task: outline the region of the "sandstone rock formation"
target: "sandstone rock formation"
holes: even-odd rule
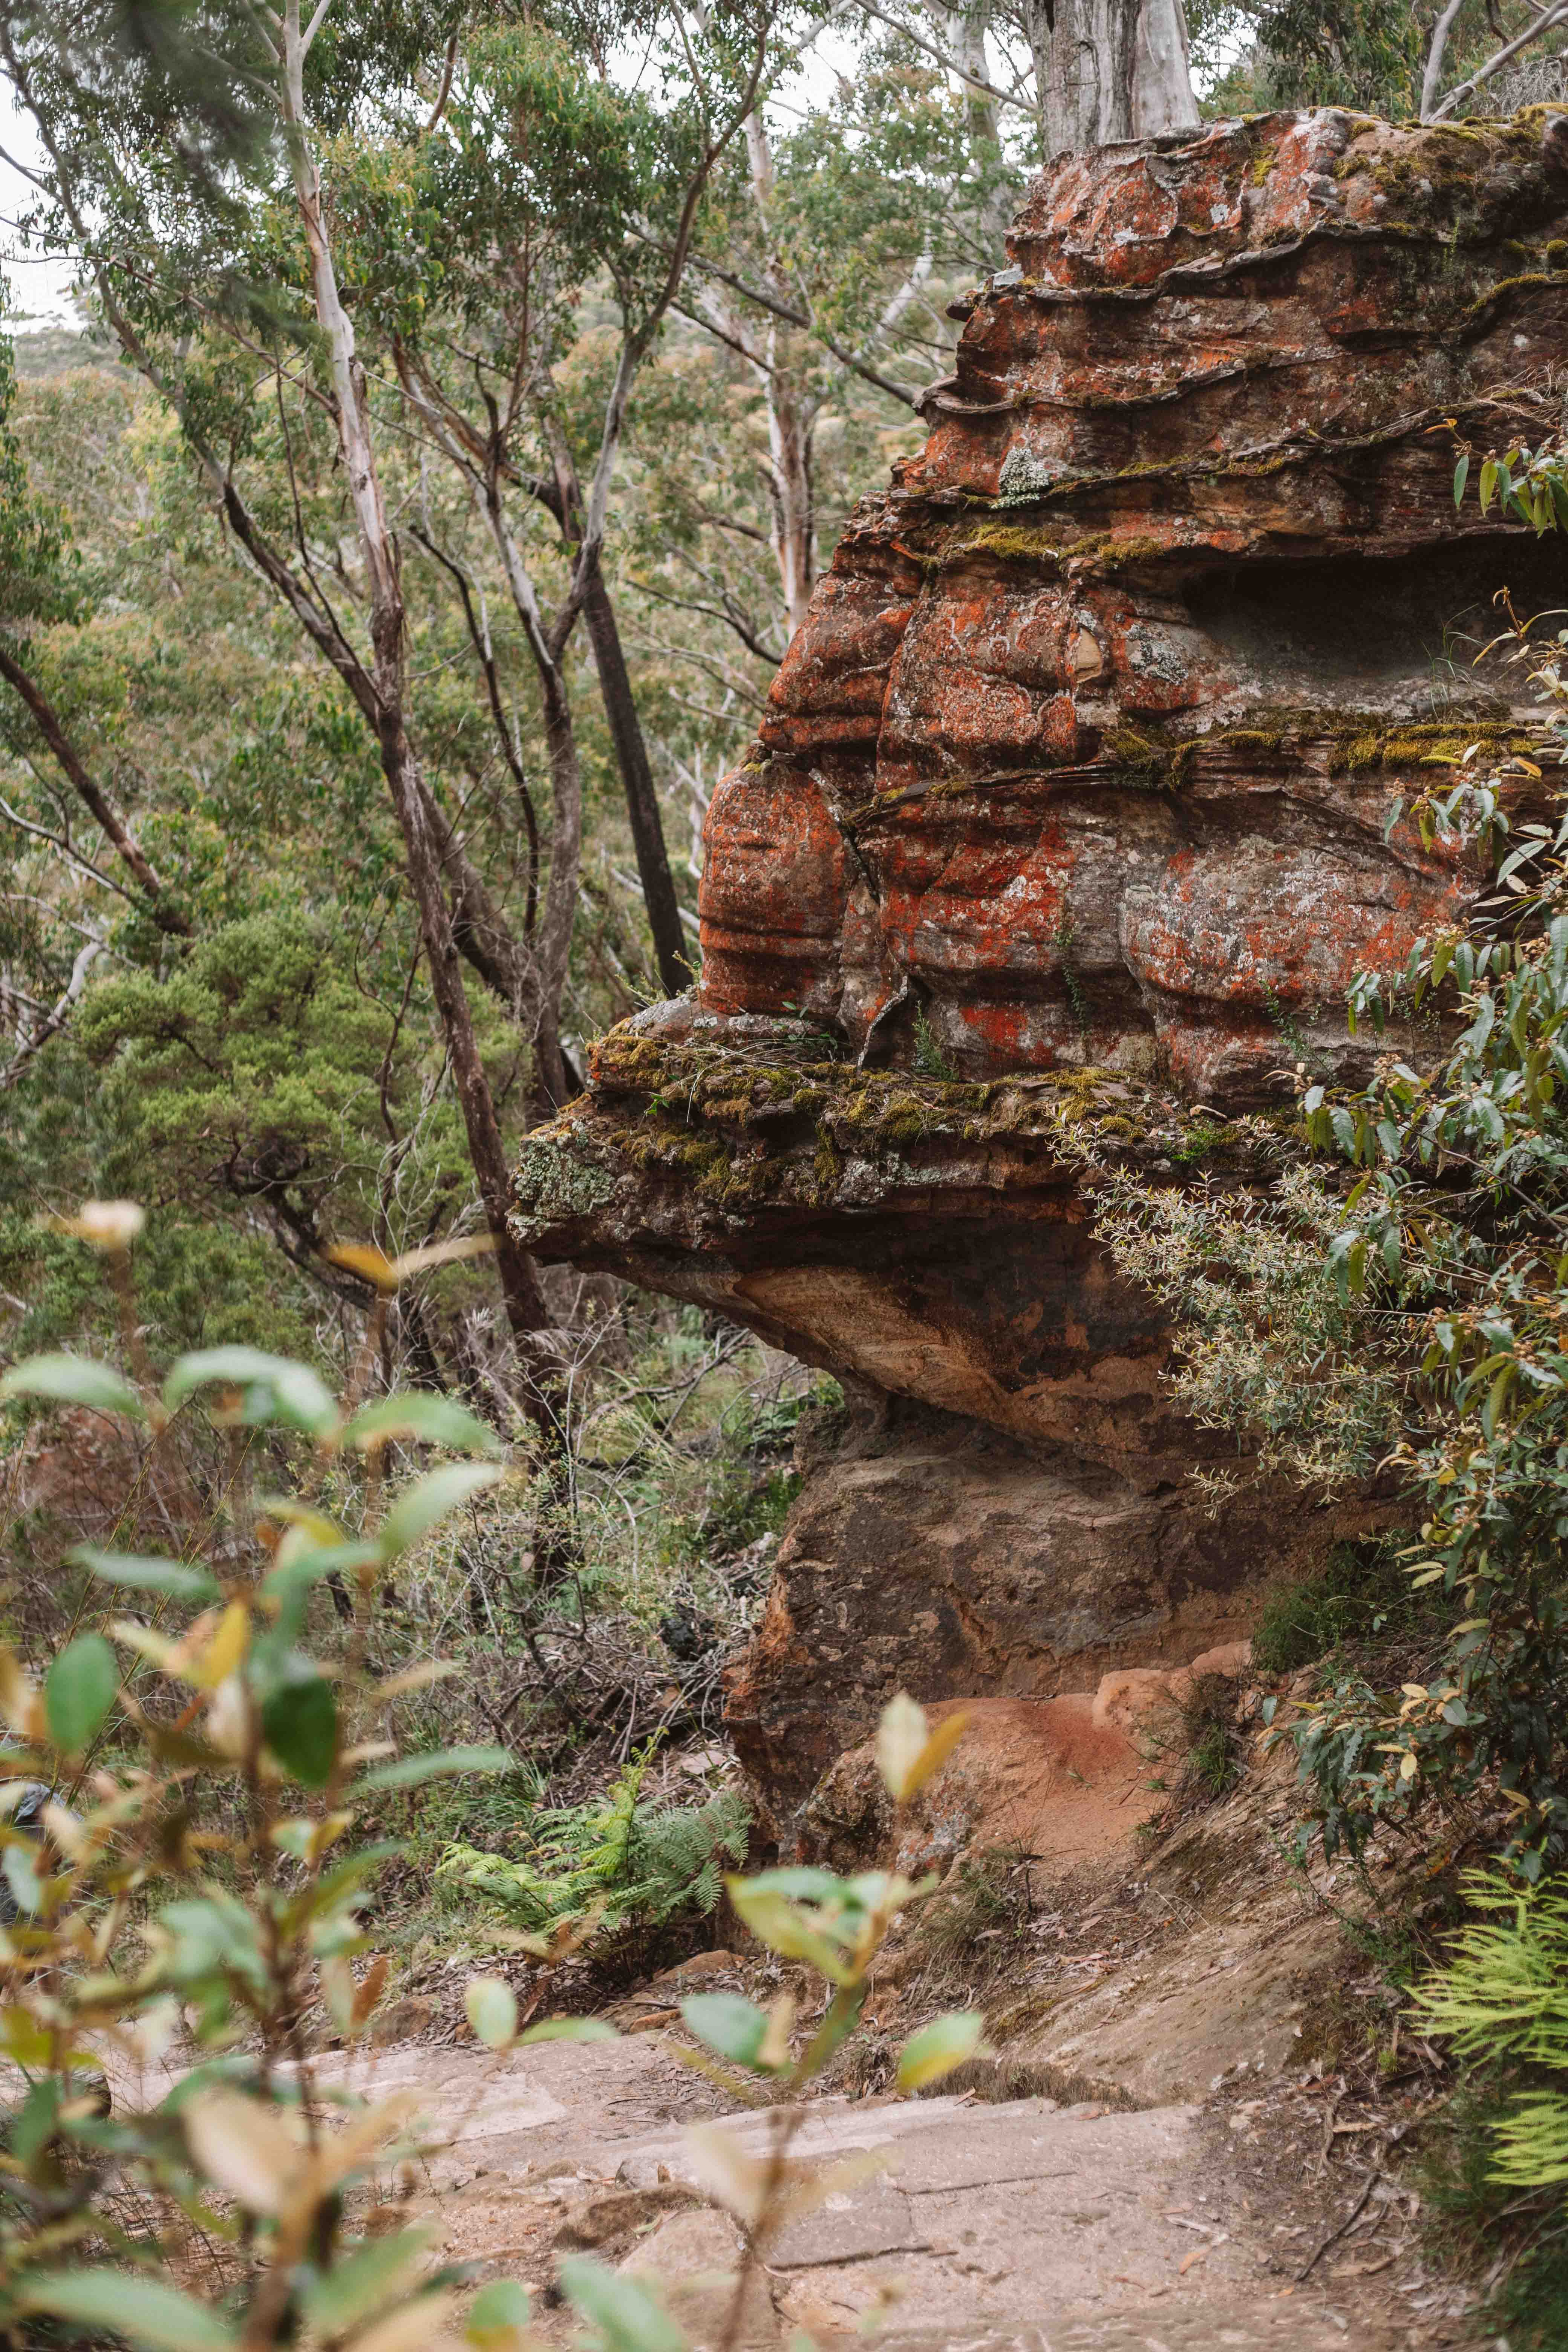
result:
[[[531,1247],[712,1305],[848,1381],[863,1410],[846,1457],[811,1482],[784,1545],[762,1635],[733,1696],[742,1752],[792,1802],[901,1682],[927,1699],[978,1688],[1047,1696],[1115,1665],[1173,1659],[1243,1629],[1238,1590],[1328,1539],[1327,1519],[1266,1496],[1215,1524],[1182,1483],[1207,1447],[1163,1395],[1161,1320],[1094,1241],[1084,1172],[1120,1160],[1163,1180],[1268,1181],[1267,1129],[1230,1124],[1245,1109],[1289,1125],[1296,1066],[1349,1076],[1368,1047],[1347,1034],[1342,996],[1359,965],[1397,966],[1416,937],[1457,919],[1485,883],[1473,839],[1424,840],[1409,804],[1473,743],[1490,752],[1521,741],[1505,676],[1472,658],[1505,586],[1528,608],[1562,600],[1528,532],[1452,501],[1455,432],[1489,446],[1554,427],[1568,309],[1568,192],[1543,160],[1540,121],[1415,130],[1323,111],[1258,119],[1066,161],[1031,190],[1002,269],[968,300],[955,374],[926,395],[927,447],[856,514],[775,681],[755,747],[715,795],[709,823],[700,995],[640,1016],[598,1046],[588,1096],[530,1140],[519,1175],[518,1231]]]

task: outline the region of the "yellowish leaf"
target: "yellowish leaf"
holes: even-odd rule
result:
[[[687,2131],[684,2141],[695,2183],[750,2229],[754,2229],[762,2218],[767,2196],[771,2168],[748,2155],[730,2133],[718,2125],[697,2125]]]
[[[385,1985],[389,1969],[388,1955],[379,1954],[374,1958],[354,1993],[352,2009],[351,2022],[355,2031],[363,2028],[379,2002]]]
[[[203,1690],[215,1690],[237,1670],[247,1646],[250,1629],[249,1612],[243,1601],[234,1601],[225,1609],[215,1633],[199,1656],[185,1670],[185,1676]]]
[[[221,1754],[237,1759],[246,1755],[250,1745],[252,1705],[251,1696],[242,1676],[237,1673],[226,1676],[214,1692],[206,1711],[207,1736],[213,1747]]]
[[[291,1530],[297,1530],[302,1540],[298,1549],[335,1547],[348,1541],[341,1527],[327,1515],[291,1498],[268,1495],[258,1498],[258,1507],[268,1518],[281,1522]]]
[[[970,1722],[968,1711],[961,1711],[946,1717],[930,1735],[914,1763],[905,1785],[906,1799],[918,1791],[943,1765],[963,1738]]]
[[[928,1739],[928,1724],[923,1709],[906,1693],[900,1692],[883,1707],[875,1737],[875,1759],[881,1777],[894,1802],[902,1802],[909,1792],[910,1780]]]
[[[182,1645],[132,1621],[114,1620],[106,1628],[110,1638],[164,1671],[174,1671],[173,1663],[180,1653]]]
[[[302,2150],[276,2107],[233,2091],[214,2090],[197,2095],[182,2110],[186,2137],[194,2161],[205,2178],[249,2211],[277,2218],[282,2211],[300,2179]]]
[[[391,1676],[377,1686],[374,1697],[383,1705],[401,1696],[416,1693],[445,1679],[460,1670],[460,1662],[455,1659],[426,1660]]]
[[[391,1297],[398,1286],[399,1276],[393,1261],[375,1244],[340,1244],[329,1246],[323,1254],[329,1263],[351,1273],[384,1296]]]
[[[45,1723],[41,1697],[8,1646],[0,1645],[0,1709],[11,1732],[23,1739],[35,1740],[45,1737]]]
[[[345,2352],[451,2352],[459,2341],[445,2324],[454,2316],[458,2299],[455,2294],[445,2292],[429,2294],[401,2306],[352,2339]]]
[[[792,2058],[790,2041],[795,2012],[795,2003],[788,1993],[781,1993],[770,2004],[767,2011],[767,2025],[755,2054],[755,2063],[761,2066],[781,2070],[788,2067]]]
[[[492,1253],[496,1246],[495,1235],[488,1233],[441,1243],[432,1244],[400,1255],[394,1262],[394,1272],[399,1282],[416,1273],[442,1264],[468,1259]]]
[[[58,1802],[51,1801],[45,1806],[43,1820],[45,1829],[54,1845],[65,1858],[73,1863],[80,1863],[89,1853],[89,1843],[85,1826],[79,1817]]]

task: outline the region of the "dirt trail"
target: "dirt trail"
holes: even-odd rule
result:
[[[1373,2315],[1326,2276],[1292,2286],[1265,2221],[1250,2219],[1197,2108],[1173,2105],[1128,2113],[1033,2098],[994,2104],[939,2096],[921,2101],[825,2099],[811,2105],[791,2147],[792,2166],[813,2171],[860,2150],[881,2159],[778,2238],[744,2320],[748,2347],[781,2347],[802,2327],[820,2345],[874,2335],[890,2351],[1206,2352],[1385,2352],[1434,2339]],[[698,2347],[719,2342],[739,2240],[732,2222],[700,2197],[685,2126],[726,2112],[723,2096],[678,2061],[675,2037],[666,2032],[598,2044],[547,2044],[495,2062],[481,2053],[415,2045],[323,2066],[326,2082],[414,2095],[437,2147],[421,2173],[392,2194],[398,2219],[432,2219],[443,2260],[478,2261],[544,2292],[561,2254],[586,2251],[656,2279]],[[729,2126],[759,2154],[775,2119],[752,2111]],[[567,2315],[548,2321],[569,2341]]]

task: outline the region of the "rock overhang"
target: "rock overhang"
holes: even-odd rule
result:
[[[1173,1642],[1232,1638],[1268,1578],[1316,1572],[1331,1542],[1397,1516],[1382,1489],[1328,1507],[1256,1486],[1215,1517],[1189,1473],[1237,1444],[1173,1410],[1165,1318],[1096,1237],[1096,1190],[1107,1171],[1262,1193],[1302,1139],[1294,1104],[1306,1076],[1354,1081],[1379,1045],[1348,1033],[1343,997],[1358,968],[1399,968],[1417,937],[1458,925],[1490,887],[1490,858],[1473,831],[1432,838],[1411,810],[1474,747],[1516,816],[1539,805],[1515,667],[1475,660],[1503,587],[1527,610],[1560,602],[1556,546],[1452,499],[1455,434],[1489,446],[1556,429],[1568,312],[1568,192],[1543,161],[1540,120],[1415,130],[1326,111],[1262,119],[1063,163],[1029,192],[1003,271],[970,299],[954,374],[927,398],[927,446],[853,516],[774,682],[755,743],[715,793],[707,824],[700,989],[598,1041],[584,1097],[523,1147],[514,1229],[527,1247],[710,1307],[845,1381],[880,1422],[810,1472],[730,1712],[737,1742],[763,1785],[794,1797],[889,1695],[1075,1689],[1084,1671],[1163,1662]]]

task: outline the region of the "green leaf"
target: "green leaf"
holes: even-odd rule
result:
[[[46,1717],[51,1740],[66,1754],[79,1755],[87,1748],[113,1706],[120,1682],[113,1648],[102,1635],[89,1633],[72,1641],[52,1662],[43,1687]]]
[[[1455,470],[1453,488],[1454,503],[1457,510],[1461,508],[1470,465],[1469,454],[1466,452],[1459,457]]]
[[[221,1598],[221,1587],[207,1570],[195,1565],[160,1558],[104,1552],[85,1545],[77,1547],[68,1557],[75,1563],[86,1567],[96,1577],[123,1587],[158,1592],[174,1598],[204,1603]]]
[[[61,2077],[50,2074],[33,2084],[19,2110],[15,2111],[8,2124],[7,2152],[26,2170],[56,2136],[64,2087]]]
[[[516,1995],[509,1984],[498,1978],[476,1978],[470,1980],[465,1990],[465,2011],[472,2032],[488,2047],[500,2050],[510,2046],[517,2032],[519,2011]]]
[[[144,1409],[133,1388],[109,1365],[61,1352],[24,1360],[0,1379],[0,1404],[17,1397],[27,1396],[144,1419]]]
[[[531,2311],[530,2297],[519,2284],[509,2280],[496,2280],[482,2287],[469,2307],[464,2333],[469,2341],[484,2348],[497,2339],[504,2339],[527,2325]]]
[[[30,1916],[38,1913],[42,1904],[42,1890],[33,1859],[33,1850],[30,1843],[17,1832],[5,1846],[0,1870],[12,1897],[22,1913]],[[47,2063],[47,2053],[41,2062]]]
[[[338,1729],[335,1702],[330,1686],[319,1674],[310,1671],[292,1674],[268,1696],[262,1709],[262,1728],[267,1746],[287,1770],[308,1787],[322,1788],[331,1777],[338,1749]]]
[[[407,1438],[463,1452],[495,1456],[503,1451],[496,1432],[447,1397],[427,1391],[389,1394],[360,1409],[342,1432],[343,1442],[363,1448],[395,1438]]]
[[[356,1785],[357,1791],[412,1787],[432,1779],[467,1772],[505,1772],[516,1769],[517,1759],[509,1750],[499,1747],[474,1745],[412,1755],[376,1768],[364,1775]]]
[[[118,2269],[96,2268],[42,2274],[26,2281],[18,2298],[22,2308],[127,2338],[155,2352],[237,2352],[239,2337],[211,2308],[163,2283]]]
[[[427,2228],[409,2228],[383,2238],[365,2241],[336,2257],[330,2272],[317,2275],[301,2297],[304,2313],[313,2327],[324,2336],[344,2332],[375,2311],[397,2291],[431,2242],[433,2232]]]
[[[834,1984],[848,1983],[852,1975],[840,1955],[808,1916],[771,1888],[734,1877],[725,1881],[731,1905],[750,1930],[782,1957],[805,1960]]]
[[[765,2014],[740,1995],[718,1992],[690,1996],[679,2003],[680,2013],[687,2025],[707,2046],[723,2057],[745,2065],[753,2064],[769,2024]]]
[[[331,1545],[305,1545],[297,1550],[289,1550],[288,1538],[258,1590],[262,1598],[277,1598],[284,1606],[298,1601],[311,1586],[332,1573],[348,1574],[382,1557],[378,1547],[371,1542],[353,1541]]]
[[[471,2345],[500,2348],[511,2344],[521,2328],[528,2328],[530,2305],[528,2286],[517,2286],[517,2279],[492,2279],[468,2305],[468,2317],[462,2332]]]
[[[912,2037],[900,2054],[897,2077],[900,2088],[911,2092],[942,2077],[974,2056],[981,2047],[984,2021],[979,2011],[950,2012],[940,2017]]]
[[[563,2260],[558,2273],[562,2291],[582,2318],[595,2329],[604,2352],[688,2352],[684,2333],[639,2283],[584,2256]]]
[[[500,1467],[489,1465],[452,1464],[426,1475],[405,1491],[386,1515],[377,1535],[383,1558],[392,1558],[408,1549],[451,1512],[478,1493],[496,1484],[505,1474]]]
[[[245,1391],[244,1421],[249,1425],[276,1420],[320,1437],[335,1426],[338,1412],[321,1380],[308,1366],[246,1346],[229,1345],[190,1353],[177,1360],[166,1381],[163,1402],[173,1413],[199,1388],[217,1383]]]

